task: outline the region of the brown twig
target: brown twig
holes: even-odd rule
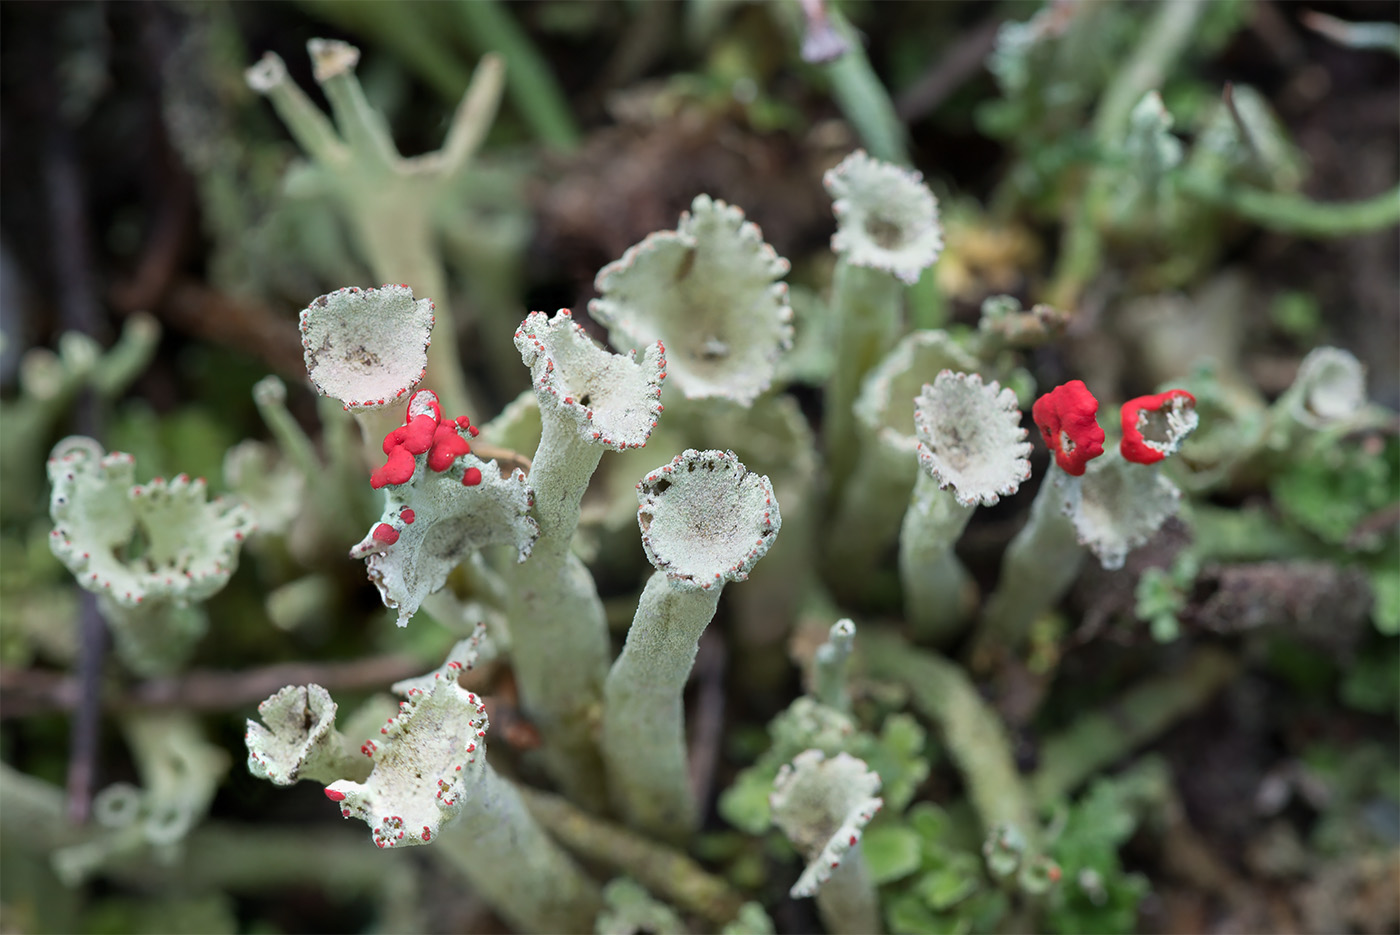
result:
[[[164,298],[152,311],[160,319],[175,330],[211,343],[230,347],[257,357],[278,373],[299,380],[305,379],[305,368],[294,315],[279,316],[267,306],[257,301],[224,295],[192,279],[180,279],[171,285]]]
[[[284,686],[315,683],[332,690],[357,690],[387,688],[393,682],[422,673],[423,663],[406,656],[386,656],[339,663],[289,663],[242,671],[190,670],[177,677],[150,680],[136,684],[125,691],[108,695],[104,700],[107,710],[177,707],[187,711],[226,711],[258,703]],[[80,701],[80,682],[74,676],[30,670],[0,670],[0,716],[6,719],[75,709]]]
[[[907,123],[912,123],[929,114],[983,67],[983,62],[993,49],[1001,22],[998,17],[980,23],[950,46],[946,54],[936,59],[927,71],[898,97],[895,104],[896,114]]]
[[[692,730],[690,746],[690,780],[698,801],[704,805],[709,801],[719,757],[724,728],[724,713],[725,709],[724,682],[726,659],[722,639],[713,629],[707,629],[700,640],[696,664],[693,670],[698,689],[691,720]]]

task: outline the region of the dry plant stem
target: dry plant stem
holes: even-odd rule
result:
[[[570,548],[579,517],[581,497],[605,449],[583,442],[576,427],[553,413],[545,413],[542,436],[528,479],[533,490],[540,533],[530,560],[506,570],[513,583],[509,610],[513,663],[524,708],[544,738],[543,751],[550,774],[571,799],[599,811],[606,802],[602,766],[592,734],[609,660],[610,648],[605,613],[591,575]]]
[[[998,587],[986,603],[972,642],[969,656],[974,672],[988,672],[1002,657],[1016,652],[1023,642],[1034,620],[1056,604],[1076,578],[1085,556],[1072,523],[1059,509],[1058,486],[1070,478],[1053,465],[1036,494],[1027,523],[1009,545],[1003,558]]]
[[[960,667],[935,653],[914,648],[898,635],[868,628],[862,631],[859,643],[869,677],[900,682],[908,687],[913,707],[937,725],[962,778],[985,832],[1001,823],[1010,823],[1022,830],[1034,849],[1039,832],[1030,797],[1017,770],[1005,728]]]
[[[478,893],[517,930],[536,932],[587,932],[602,904],[598,887],[550,837],[531,814],[517,789],[487,765],[471,792],[472,804],[457,821],[442,831],[433,851],[464,874]]]
[[[1208,8],[1208,4],[1191,2],[1170,2],[1157,5],[1154,14],[1144,28],[1139,45],[1107,86],[1094,118],[1093,139],[1096,146],[1106,149],[1117,145],[1125,135],[1132,109],[1146,93],[1161,86],[1175,63],[1187,49],[1200,18]],[[1072,309],[1077,307],[1083,290],[1096,274],[1102,260],[1102,241],[1099,231],[1101,209],[1110,195],[1113,176],[1110,171],[1098,170],[1091,173],[1082,197],[1063,239],[1063,249],[1047,297],[1049,303],[1059,308]]]
[[[905,596],[906,617],[919,641],[942,644],[956,637],[966,617],[964,595],[971,584],[970,577],[952,549],[976,508],[959,505],[951,492],[939,489],[938,482],[921,469],[917,476],[900,535],[899,568]]]
[[[877,890],[859,844],[847,852],[841,863],[816,893],[815,901],[826,930],[837,935],[870,935],[884,931],[880,917]]]
[[[290,663],[243,671],[188,670],[177,677],[153,679],[138,683],[122,694],[104,698],[103,705],[109,711],[140,709],[175,708],[188,711],[228,711],[259,702],[283,686],[316,683],[330,689],[350,691],[373,689],[421,673],[421,661],[405,656],[382,656],[338,663]],[[7,719],[74,709],[80,688],[75,677],[40,673],[36,670],[0,669],[0,698],[3,702],[0,718]]]
[[[1034,802],[1042,806],[1054,803],[1094,775],[1130,754],[1133,750],[1160,735],[1172,725],[1200,709],[1235,677],[1241,667],[1233,657],[1217,648],[1205,647],[1196,650],[1181,670],[1170,675],[1151,679],[1133,688],[1102,711],[1081,715],[1069,729],[1048,739],[1041,747],[1040,766],[1029,782]]]
[[[743,900],[723,879],[712,875],[682,853],[587,814],[558,797],[520,786],[519,791],[531,813],[555,837],[580,856],[615,869],[637,880],[653,892],[684,911],[694,913],[717,925],[727,924],[738,915]]]
[[[695,830],[699,819],[698,806],[687,769],[682,694],[697,654],[698,641],[717,609],[721,588],[683,589],[672,585],[664,572],[656,571],[645,586],[623,649],[610,671],[605,685],[602,743],[614,804],[629,824],[674,842],[682,842]]]
[[[838,260],[833,276],[832,295],[832,318],[836,325],[835,345],[838,349],[835,368],[827,387],[824,403],[823,442],[829,468],[831,502],[835,502],[856,464],[858,452],[853,406],[863,378],[893,346],[899,335],[904,285],[893,276],[880,270],[854,266],[844,260]]]

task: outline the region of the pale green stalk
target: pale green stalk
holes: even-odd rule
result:
[[[897,681],[908,687],[913,708],[937,725],[986,833],[1004,822],[1021,829],[1034,850],[1040,834],[1030,796],[1018,772],[1005,726],[960,667],[935,653],[914,648],[897,635],[870,628],[862,632],[861,647],[869,677]]]
[[[1020,647],[1036,618],[1055,606],[1076,578],[1085,556],[1072,523],[1061,511],[1061,483],[1069,478],[1053,466],[1037,492],[1026,524],[1011,541],[1003,557],[998,585],[985,604],[973,638],[969,657],[975,671],[988,671],[1000,660],[1015,653]]]
[[[892,275],[877,269],[854,266],[842,258],[837,262],[833,278],[831,303],[837,352],[836,365],[826,388],[823,404],[823,438],[830,479],[830,493],[833,499],[842,491],[857,462],[858,450],[853,407],[863,378],[891,348],[899,337],[904,285]]]
[[[480,896],[515,929],[526,932],[590,932],[593,920],[602,905],[599,888],[543,829],[528,810],[518,790],[487,764],[472,789],[461,817],[443,830],[434,850],[441,858],[464,874]]]
[[[575,427],[550,412],[543,413],[543,434],[528,477],[535,499],[534,513],[541,531],[529,561],[506,570],[513,582],[507,610],[511,625],[512,658],[523,704],[544,738],[543,752],[551,775],[571,798],[597,811],[606,800],[601,762],[592,738],[610,653],[605,613],[591,574],[570,549],[584,491],[603,454],[603,448],[584,442]]]
[[[663,571],[656,571],[645,586],[623,649],[608,675],[604,691],[603,746],[614,803],[629,824],[673,841],[683,841],[698,826],[698,807],[687,769],[682,693],[697,654],[699,638],[715,613],[722,587],[703,589],[675,587]]]
[[[567,847],[593,863],[613,869],[635,879],[679,908],[718,925],[730,922],[742,912],[742,899],[723,878],[712,875],[684,854],[579,810],[564,799],[522,786],[518,790],[533,815],[550,833]]]
[[[944,643],[956,636],[966,617],[966,594],[973,584],[969,575],[954,553],[954,547],[976,508],[958,503],[951,491],[940,490],[938,481],[919,469],[900,534],[899,569],[904,589],[906,616],[919,641]]]
[[[822,885],[815,895],[815,901],[826,930],[834,935],[875,935],[884,931],[880,915],[878,893],[860,846],[856,845],[845,854],[840,865]]]

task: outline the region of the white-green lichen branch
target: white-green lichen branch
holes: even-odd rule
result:
[[[422,390],[411,398],[404,426],[390,434],[382,444],[389,461],[372,476],[371,483],[384,489],[384,506],[380,519],[350,551],[350,558],[365,560],[367,572],[386,606],[397,611],[396,622],[404,627],[428,597],[443,587],[452,571],[485,547],[503,544],[513,549],[519,562],[529,557],[539,531],[530,513],[531,491],[518,467],[504,474],[495,460],[483,462],[471,452],[469,440],[475,430],[463,416],[455,420],[445,418],[433,392]]]
[[[439,338],[427,352],[431,379],[452,412],[474,411],[457,355],[455,327],[447,307],[447,282],[437,241],[445,226],[464,222],[447,208],[461,204],[458,195],[476,150],[493,120],[503,86],[503,67],[498,57],[485,56],[451,122],[441,150],[411,158],[400,156],[383,115],[370,106],[354,73],[360,51],[341,41],[314,39],[307,43],[315,78],[330,103],[335,120],[334,125],[289,76],[282,60],[271,52],[245,74],[249,86],[267,97],[312,163],[299,169],[299,185],[331,194],[378,282],[402,283],[439,302]]]
[[[476,663],[482,631],[456,647],[447,662],[427,676],[403,686],[407,698],[359,750],[371,767],[366,777],[361,766],[326,786],[325,793],[345,817],[365,821],[378,848],[433,844],[443,858],[466,876],[478,894],[512,925],[523,931],[582,931],[590,924],[600,905],[597,887],[530,816],[518,792],[485,761],[485,738],[489,723],[483,699],[461,685],[460,676]],[[282,724],[300,699],[319,694],[313,685],[303,690],[286,689],[266,701],[263,708],[272,711],[294,758],[301,747],[295,725]],[[264,762],[249,764],[256,775],[266,772],[267,735],[250,732],[249,747]],[[306,733],[309,741],[330,735],[319,727],[326,713],[323,705],[322,716]],[[318,765],[330,768],[339,760],[322,756]],[[283,757],[279,776],[288,764]]]
[[[919,472],[913,404],[930,375],[946,370],[975,372],[978,361],[943,330],[922,330],[909,333],[866,376],[854,405],[858,453],[853,475],[857,480],[843,488],[833,525],[842,534],[828,537],[826,575],[838,597],[859,598],[877,587],[879,572],[888,565],[886,558],[898,540],[900,527]]]
[[[837,360],[824,400],[824,433],[833,493],[839,494],[853,471],[857,454],[853,405],[864,377],[892,347],[901,332],[904,290],[935,262],[943,246],[936,200],[917,173],[876,160],[857,150],[825,175],[825,184],[832,197],[838,228],[831,244],[839,259],[833,276],[831,302]]]
[[[531,313],[516,332],[515,343],[530,373],[543,429],[528,478],[534,493],[533,513],[541,532],[530,561],[513,568],[508,610],[512,632],[512,655],[523,706],[543,735],[546,765],[552,777],[576,801],[601,809],[606,799],[594,732],[610,655],[606,620],[593,578],[571,548],[579,520],[581,499],[604,452],[643,447],[657,423],[667,359],[661,343],[650,345],[642,356],[613,354],[603,349],[563,309],[552,319],[540,312]]]
[[[901,532],[899,561],[907,615],[919,637],[940,642],[954,636],[967,617],[973,583],[952,550],[977,504],[990,505],[1015,492],[1030,473],[1030,444],[1026,442],[1014,393],[993,381],[984,385],[979,375],[942,371],[915,399],[914,418],[919,471]]]
[[[371,765],[335,727],[337,707],[326,688],[310,683],[304,686],[287,686],[258,705],[258,711],[263,723],[248,719],[245,736],[249,773],[279,785],[290,785],[303,778],[325,784],[346,778],[362,781],[369,776]]]
[[[698,825],[699,811],[687,772],[682,691],[696,657],[698,640],[713,616],[723,587],[729,581],[742,581],[776,538],[782,519],[768,479],[748,471],[731,452],[688,450],[638,483],[639,520],[645,552],[655,569],[641,596],[623,651],[607,676],[601,741],[613,803],[629,824],[667,839],[681,840]]]

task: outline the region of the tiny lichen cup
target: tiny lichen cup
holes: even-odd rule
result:
[[[700,194],[681,217],[676,230],[654,232],[597,273],[595,284],[600,296],[589,303],[589,313],[607,328],[616,347],[639,350],[656,341],[668,346],[670,383],[687,398],[723,397],[748,406],[772,384],[780,354],[793,345],[792,310],[787,301],[787,286],[780,281],[790,266],[763,238],[762,232],[738,208]]]
[[[883,805],[880,777],[861,760],[843,752],[830,757],[817,749],[808,749],[780,769],[770,799],[772,819],[809,863],[790,891],[791,898],[816,897],[818,908],[828,931],[835,933],[877,933],[882,931],[877,892],[859,845],[865,828]]]

